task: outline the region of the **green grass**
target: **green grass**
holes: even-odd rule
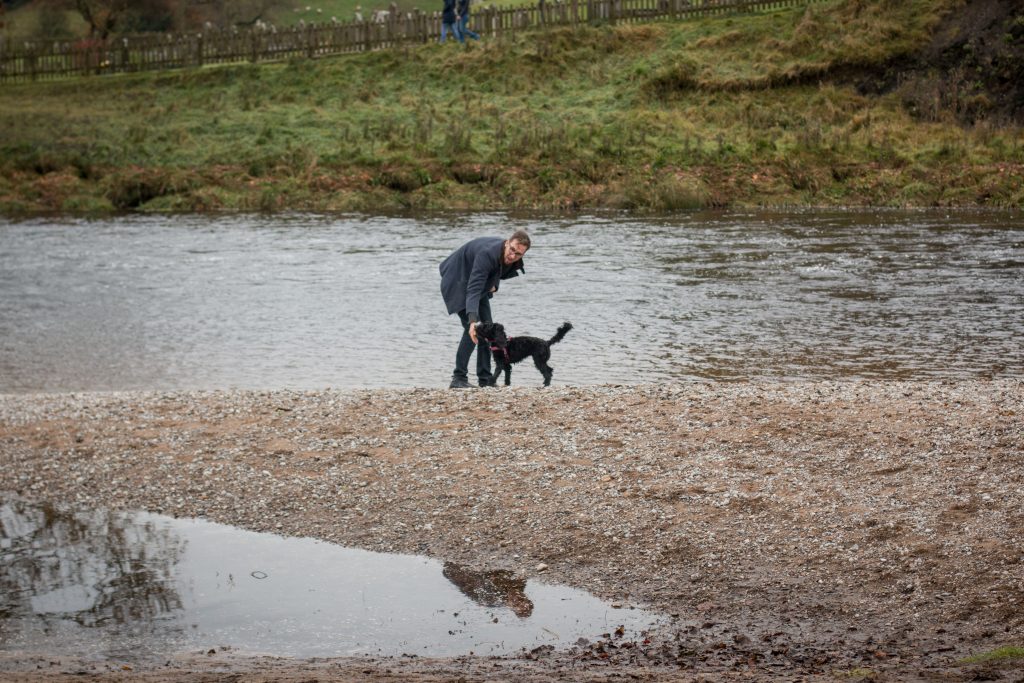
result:
[[[17,42],[39,38],[44,36],[43,29],[45,25],[44,15],[38,4],[29,4],[5,13],[5,26],[2,33],[7,39]],[[71,11],[63,11],[64,27],[68,30],[68,35],[52,36],[46,36],[62,39],[76,36],[80,37],[88,34],[88,25],[78,12]]]
[[[286,3],[284,8],[274,10],[269,17],[273,24],[280,26],[292,26],[301,20],[308,23],[330,21],[331,17],[335,17],[340,21],[347,21],[353,19],[356,6],[360,7],[363,18],[368,20],[374,9],[387,10],[391,4],[390,0],[309,0],[305,2],[297,1]],[[417,8],[425,13],[441,9],[441,0],[394,0],[400,9],[407,12]],[[474,0],[472,7],[477,10],[492,4],[498,7],[503,7],[536,4],[535,0],[503,0],[499,2],[486,2],[479,0]]]
[[[965,658],[961,661],[967,664],[997,662],[1002,662],[1020,659],[1024,659],[1024,647],[1006,646],[992,651]]]
[[[337,58],[4,86],[0,123],[0,211],[137,209],[165,210],[316,208],[339,209],[530,207],[559,208],[602,206],[641,210],[671,210],[724,205],[961,205],[1024,206],[1024,137],[1020,128],[993,123],[964,128],[948,115],[920,121],[905,110],[899,94],[867,97],[832,74],[879,65],[920,46],[948,3],[944,0],[828,3],[806,9],[676,23],[552,30],[468,45],[428,45]]]
[[[306,23],[325,23],[334,18],[341,22],[354,19],[356,7],[360,7],[363,18],[368,20],[375,9],[387,10],[392,0],[295,0],[283,3],[281,7],[272,8],[265,19],[276,26],[285,27],[293,26],[302,21]],[[40,33],[40,8],[37,2],[27,4],[6,13],[7,22],[6,37],[17,41],[47,37]],[[400,9],[407,12],[417,8],[425,13],[440,9],[441,0],[394,0]],[[82,37],[88,33],[88,25],[77,11],[63,11],[67,26],[73,36]],[[474,0],[472,6],[475,12],[487,6],[506,7],[537,4],[535,0],[502,0],[498,2],[489,2]]]

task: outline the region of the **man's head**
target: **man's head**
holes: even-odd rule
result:
[[[503,253],[503,261],[505,265],[509,265],[522,258],[522,257],[530,247],[530,236],[523,230],[517,230],[505,243]]]

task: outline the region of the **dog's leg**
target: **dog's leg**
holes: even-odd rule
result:
[[[495,366],[492,375],[490,379],[490,385],[495,386],[498,378],[502,372],[502,368],[504,364],[504,359],[499,359],[496,353],[493,358]]]
[[[549,354],[546,358],[539,355],[533,355],[534,364],[541,373],[544,379],[544,386],[549,386],[553,375],[553,369],[547,364],[547,360],[550,356]]]
[[[504,382],[505,386],[510,386],[511,382],[511,364],[505,364],[504,371],[504,378],[505,376]]]

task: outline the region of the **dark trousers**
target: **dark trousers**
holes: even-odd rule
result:
[[[476,373],[479,380],[489,380],[491,375],[491,361],[489,348],[481,338],[479,347],[473,344],[468,332],[469,318],[465,310],[458,312],[463,330],[456,356],[455,369],[453,373],[453,379],[463,379],[468,381],[468,374],[469,360],[475,347],[477,351]],[[493,322],[489,300],[485,298],[480,298],[479,311],[480,322]]]

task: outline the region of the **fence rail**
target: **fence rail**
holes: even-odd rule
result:
[[[285,60],[300,57],[308,58],[390,48],[438,40],[441,32],[440,13],[415,10],[375,20],[336,22],[280,29],[270,28],[121,37],[105,41],[93,40],[42,42],[0,45],[0,82],[52,79],[81,75],[122,73],[204,66],[212,64]],[[821,0],[540,0],[538,5],[507,8],[490,6],[477,9],[471,16],[470,27],[483,36],[501,36],[536,28],[603,23],[637,23],[663,19],[682,19],[803,6]]]

